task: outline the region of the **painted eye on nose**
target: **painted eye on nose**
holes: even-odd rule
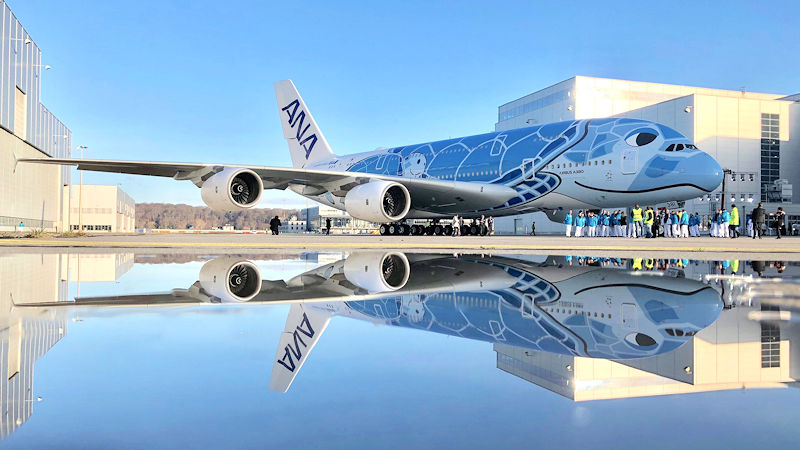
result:
[[[653,133],[646,131],[639,131],[632,134],[625,139],[626,143],[631,146],[637,147],[646,145],[652,142],[656,139],[657,135]]]
[[[631,333],[624,337],[627,342],[637,347],[645,347],[643,348],[652,347],[658,343],[651,337],[645,334],[641,333]]]

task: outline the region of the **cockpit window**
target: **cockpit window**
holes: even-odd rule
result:
[[[671,144],[664,150],[669,152],[674,151],[681,151],[685,149],[690,150],[697,150],[696,146],[692,144]]]

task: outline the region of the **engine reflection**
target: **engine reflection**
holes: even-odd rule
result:
[[[100,320],[117,307],[174,307],[193,306],[290,304],[290,309],[273,362],[270,389],[287,392],[334,316],[493,343],[499,369],[577,401],[594,399],[783,385],[799,378],[789,363],[794,348],[788,345],[797,333],[796,321],[778,326],[773,321],[792,316],[784,306],[800,297],[795,284],[765,279],[743,288],[742,276],[702,276],[718,271],[719,263],[687,265],[662,271],[637,270],[648,265],[634,261],[614,261],[615,268],[593,263],[576,264],[569,257],[527,257],[424,254],[388,252],[358,252],[287,279],[266,279],[255,260],[224,255],[204,262],[193,284],[162,293],[94,297],[77,295],[70,301],[70,280],[113,281],[133,266],[133,255],[18,255],[0,258],[2,372],[7,376],[0,384],[4,397],[2,411],[9,418],[0,429],[0,437],[13,431],[31,415],[35,399],[32,388],[33,363],[66,334],[70,309]],[[773,298],[777,290],[787,296],[776,306]],[[346,321],[336,321],[334,326],[344,326]]]

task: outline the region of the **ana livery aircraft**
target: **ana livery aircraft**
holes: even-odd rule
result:
[[[353,217],[383,224],[381,234],[409,234],[423,229],[405,224],[406,219],[425,218],[432,219],[449,218],[456,214],[468,218],[484,215],[499,216],[544,210],[553,216],[566,209],[590,209],[627,207],[636,203],[653,204],[691,199],[712,191],[721,183],[723,174],[720,165],[680,133],[666,126],[645,120],[618,118],[573,120],[342,156],[334,154],[292,82],[287,80],[274,84],[284,135],[289,145],[293,168],[233,165],[212,163],[186,163],[67,159],[22,159],[18,161],[48,164],[76,165],[82,170],[159,176],[191,181],[201,188],[201,195],[206,205],[218,210],[239,210],[256,206],[264,189],[289,189],[312,200],[346,211]]]
[[[539,352],[618,360],[642,358],[674,351],[716,320],[724,305],[717,290],[696,280],[684,278],[682,272],[640,272],[589,265],[579,266],[564,257],[549,257],[543,261],[506,257],[452,256],[437,254],[406,254],[398,252],[354,252],[345,259],[310,270],[287,280],[263,280],[259,267],[249,260],[224,256],[204,264],[194,285],[164,293],[127,295],[111,297],[79,297],[73,302],[14,303],[16,310],[32,309],[41,315],[41,308],[78,307],[101,308],[98,313],[107,317],[115,307],[168,307],[232,304],[291,305],[273,362],[270,389],[286,392],[334,316],[347,317],[383,325],[398,326],[493,343],[501,343]],[[82,318],[92,314],[83,310]]]

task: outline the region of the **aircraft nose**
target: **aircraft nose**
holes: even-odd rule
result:
[[[704,152],[700,153],[690,158],[688,162],[688,166],[691,170],[694,179],[694,183],[705,191],[710,192],[717,188],[722,182],[724,174],[722,168],[716,160],[710,155]]]

